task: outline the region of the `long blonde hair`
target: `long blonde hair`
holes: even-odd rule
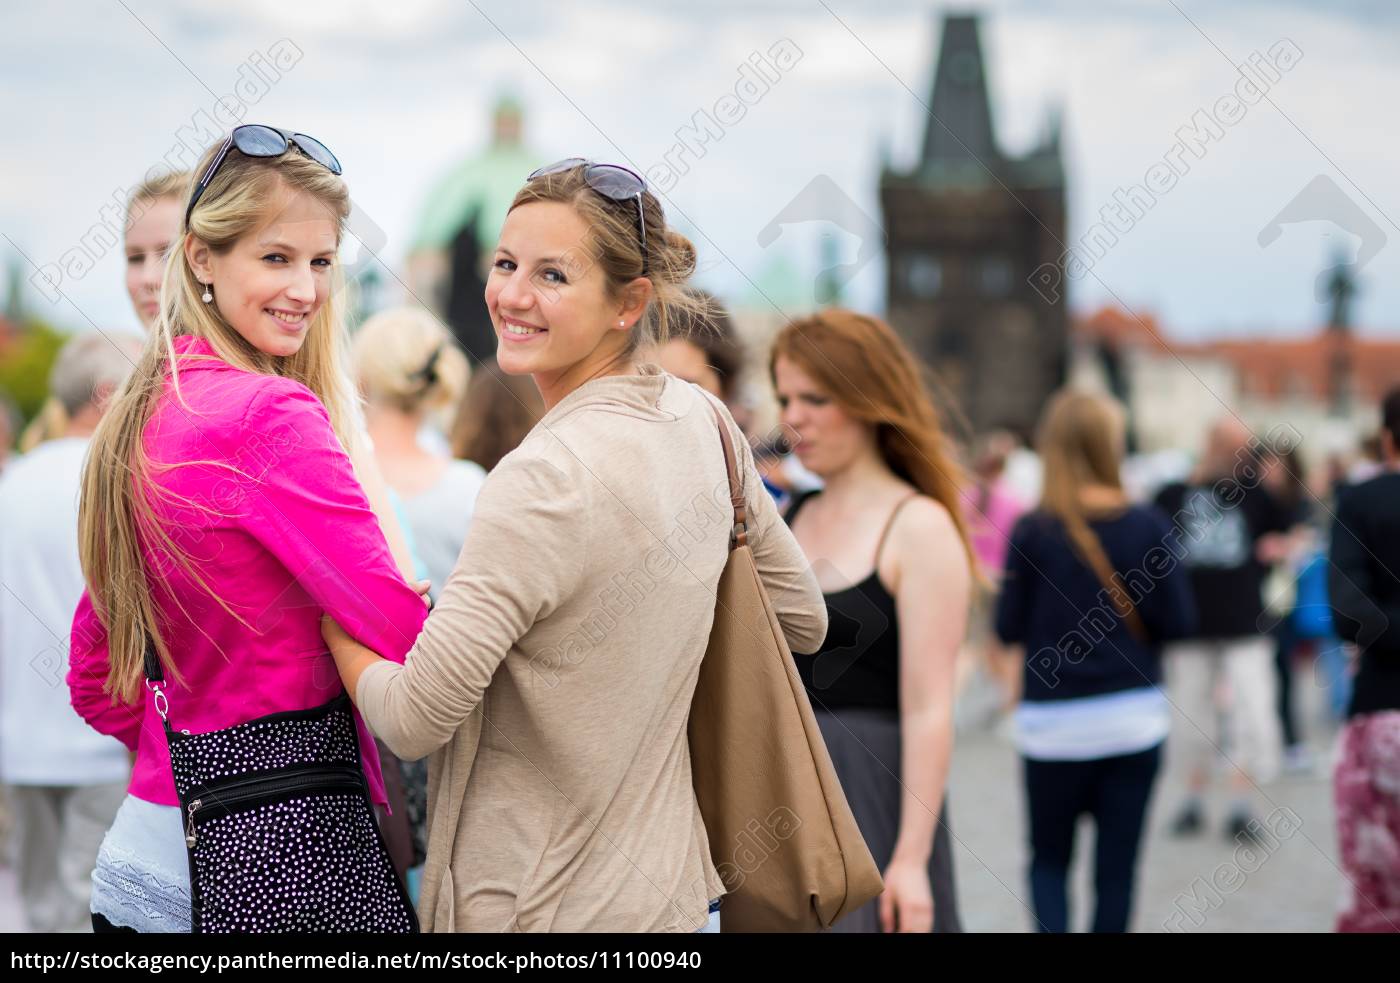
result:
[[[201,295],[204,291],[188,261],[183,242],[193,235],[219,254],[227,253],[241,237],[264,225],[281,188],[310,194],[337,218],[337,242],[350,208],[348,192],[341,178],[292,149],[277,158],[250,158],[232,150],[198,203],[167,261],[156,318],[134,371],[112,401],[93,438],[83,476],[79,514],[80,560],[94,609],[108,633],[110,671],[103,688],[115,701],[134,702],[140,693],[146,647],[151,643],[168,674],[181,678],[162,635],[144,549],[168,558],[236,620],[249,624],[214,592],[154,512],[152,496],[174,501],[178,497],[154,481],[142,437],[169,380],[173,395],[185,413],[193,413],[181,394],[174,338],[185,333],[205,340],[220,359],[240,369],[291,378],[307,386],[324,404],[335,432],[348,450],[357,444],[355,392],[345,365],[344,332],[339,305],[341,273],[338,261],[332,265],[329,296],[313,320],[299,353],[282,358],[267,355],[246,342]],[[193,173],[203,174],[219,147],[207,149]],[[236,468],[227,462],[183,461],[168,466],[199,464]]]
[[[188,171],[163,171],[145,179],[129,194],[127,208],[126,219],[129,224],[139,211],[167,197],[183,202],[187,201],[191,190],[192,173]]]
[[[1079,557],[1093,570],[1106,589],[1112,586],[1113,567],[1098,537],[1089,524],[1090,514],[1082,502],[1081,489],[1090,484],[1122,490],[1120,463],[1124,450],[1125,416],[1118,404],[1108,398],[1080,391],[1063,390],[1053,396],[1042,416],[1037,444],[1043,465],[1042,511],[1061,521]],[[1117,592],[1109,591],[1119,615],[1129,619],[1136,632],[1132,603]]]

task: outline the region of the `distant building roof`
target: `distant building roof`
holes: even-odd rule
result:
[[[1144,346],[1170,351],[1173,347],[1162,335],[1160,327],[1151,314],[1133,314],[1119,307],[1107,306],[1088,316],[1075,318],[1072,325],[1073,336],[1079,340],[1109,343],[1121,348]]]
[[[413,249],[447,249],[465,225],[474,220],[477,225],[478,243],[485,249],[493,249],[511,202],[532,171],[544,163],[538,155],[520,146],[494,145],[484,152],[458,164],[435,185],[425,201],[413,239]]]
[[[1340,354],[1347,358],[1356,396],[1364,402],[1378,402],[1387,391],[1400,383],[1400,342],[1322,332],[1309,338],[1218,341],[1206,346],[1206,350],[1234,363],[1244,394],[1265,398],[1278,398],[1300,395],[1323,399],[1330,393],[1333,361]]]
[[[954,15],[944,18],[941,43],[931,98],[932,113],[926,123],[921,162],[926,166],[971,161],[994,165],[1000,158],[994,131],[976,16]]]
[[[1400,382],[1400,341],[1354,334],[1342,336],[1326,329],[1305,337],[1258,336],[1182,343],[1165,335],[1151,315],[1135,315],[1116,307],[1106,307],[1088,316],[1075,319],[1072,329],[1075,339],[1108,343],[1120,349],[1141,348],[1179,357],[1214,357],[1230,363],[1237,374],[1242,394],[1268,400],[1299,396],[1325,400],[1331,394],[1334,360],[1340,354],[1347,358],[1357,398],[1373,403]]]

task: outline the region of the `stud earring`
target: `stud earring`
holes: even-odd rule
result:
[[[619,321],[619,327],[625,327],[625,321]]]
[[[210,284],[205,284],[205,289],[201,298],[204,303],[208,304],[212,302],[213,298]]]

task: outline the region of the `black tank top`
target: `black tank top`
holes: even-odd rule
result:
[[[878,579],[878,563],[895,516],[915,495],[910,495],[896,506],[887,521],[875,553],[875,568],[863,581],[840,591],[823,594],[828,613],[828,632],[820,649],[813,655],[795,655],[797,668],[815,709],[863,708],[897,711],[899,706],[899,630],[895,599]],[[801,507],[819,491],[803,494],[789,508],[784,519],[791,525]]]

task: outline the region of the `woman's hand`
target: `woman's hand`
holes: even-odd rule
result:
[[[946,507],[922,497],[900,510],[890,531],[897,574],[895,593],[899,630],[900,777],[902,786],[898,833],[885,876],[886,888],[881,898],[881,920],[884,931],[927,932],[932,928],[933,902],[927,869],[937,830],[938,814],[944,797],[954,736],[953,711],[957,656],[964,640],[972,587],[971,570],[961,538]]]
[[[895,859],[886,869],[883,876],[885,888],[879,898],[880,925],[883,932],[916,933],[927,933],[932,931],[934,909],[932,893],[926,866]]]
[[[323,614],[321,621],[321,630],[323,638],[333,657],[344,686],[354,702],[356,697],[356,687],[359,677],[365,670],[383,659],[376,652],[358,642],[333,618]],[[432,583],[427,579],[413,584],[413,589],[425,598]]]

